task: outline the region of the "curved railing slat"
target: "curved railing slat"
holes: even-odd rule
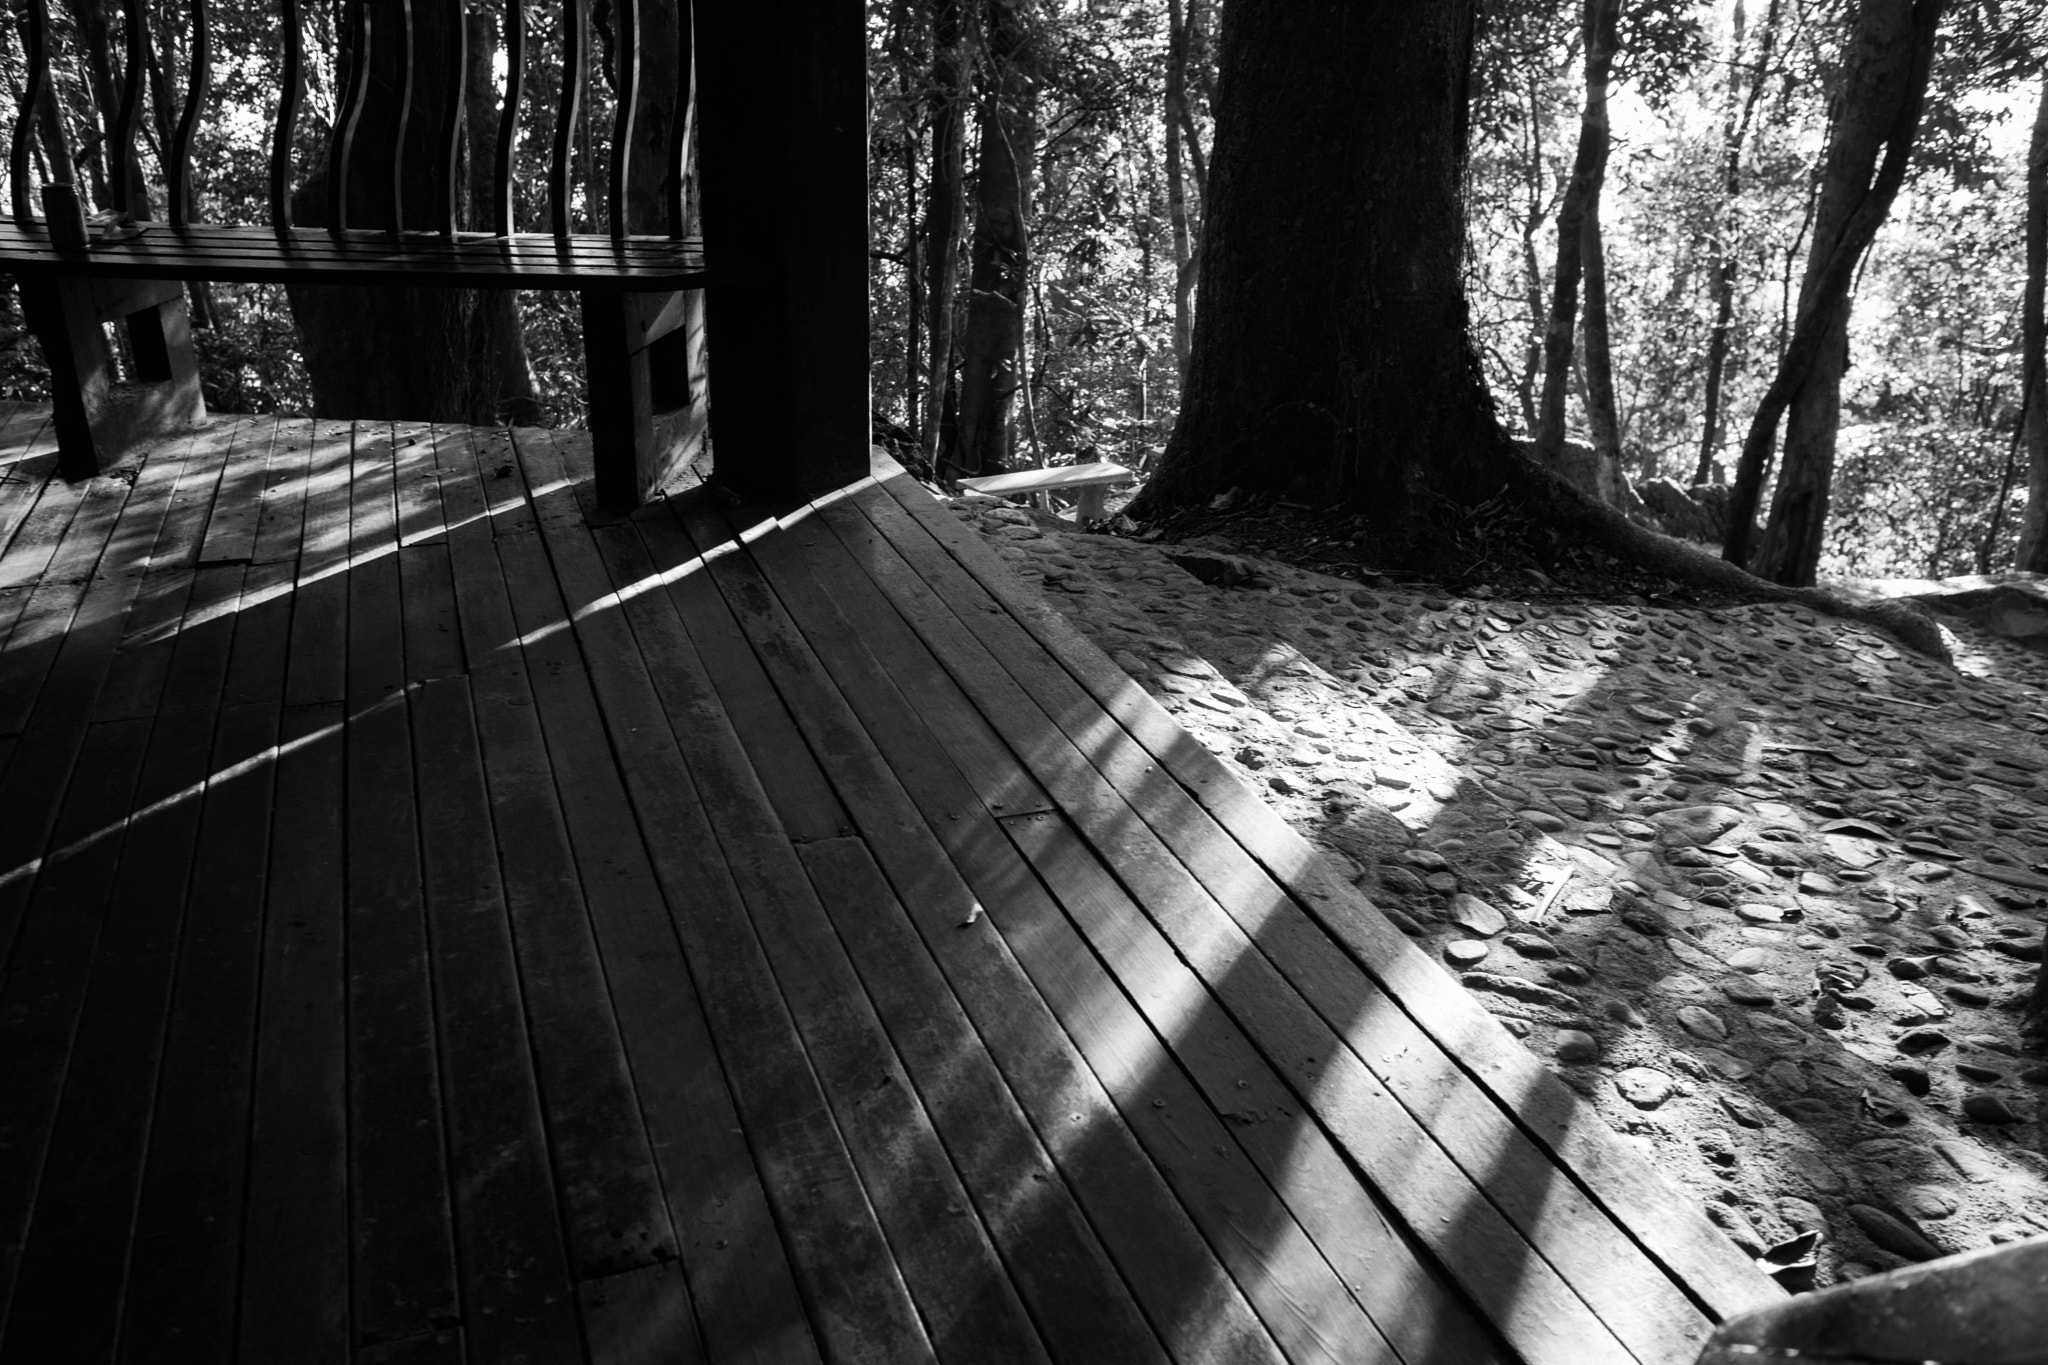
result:
[[[173,137],[167,173],[168,216],[172,226],[183,227],[191,221],[192,173],[192,148],[205,98],[210,90],[210,37],[208,31],[209,12],[207,0],[191,0],[190,60],[186,99]]]
[[[272,227],[286,231],[293,225],[289,199],[294,136],[302,97],[304,48],[302,26],[298,0],[281,0],[281,31],[284,45],[278,113],[273,129],[268,189]]]
[[[525,57],[525,29],[521,0],[505,0],[503,37],[507,60],[506,88],[498,126],[494,161],[493,230],[498,236],[509,236],[514,230],[513,201],[514,165],[518,137]]]
[[[608,214],[610,233],[614,240],[623,240],[628,231],[628,184],[632,155],[632,142],[637,113],[640,70],[640,29],[637,0],[616,0],[615,87],[616,98],[609,161]]]
[[[27,226],[35,221],[31,171],[32,155],[31,141],[35,112],[49,85],[49,62],[47,46],[48,16],[46,0],[27,0],[24,17],[25,79],[11,140],[9,162],[12,211],[17,224]],[[69,166],[62,171],[69,178]]]
[[[463,0],[445,0],[452,28],[444,51],[442,120],[440,134],[442,152],[440,168],[442,175],[443,192],[437,207],[437,229],[443,236],[452,238],[457,231],[461,188],[461,140],[467,57],[466,15]]]
[[[348,0],[345,22],[349,30],[343,44],[349,58],[348,80],[337,116],[329,152],[326,215],[326,229],[333,234],[347,230],[347,199],[349,172],[369,79],[372,30],[368,0]]]
[[[677,18],[678,42],[677,87],[672,114],[664,189],[670,238],[680,239],[687,235],[686,183],[690,166],[689,151],[695,125],[695,100],[693,6],[689,0],[679,0]]]
[[[587,77],[586,35],[588,27],[587,0],[562,0],[563,29],[562,34],[563,69],[549,180],[551,228],[557,238],[566,238],[571,232],[570,194],[572,182],[572,153],[577,121],[581,111]]]
[[[405,230],[405,189],[407,146],[415,78],[417,44],[414,26],[413,0],[395,0],[398,9],[399,31],[398,35],[399,48],[397,105],[390,146],[391,188],[391,214],[388,226],[391,233],[398,234]]]

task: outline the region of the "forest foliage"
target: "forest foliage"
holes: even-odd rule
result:
[[[877,430],[955,474],[987,467],[982,455],[952,458],[962,422],[963,356],[990,370],[966,395],[969,423],[994,423],[993,459],[1017,466],[1108,458],[1142,469],[1155,462],[1171,431],[1187,349],[1216,77],[1221,0],[869,0],[873,404]],[[1849,0],[1622,0],[1611,95],[1612,137],[1600,207],[1615,422],[1623,468],[1634,480],[1725,476],[1789,334],[1854,7]],[[2005,0],[1974,0],[1947,15],[1909,178],[1857,275],[1824,574],[1944,575],[2011,564],[2028,487],[2022,443],[2021,322],[2029,133],[2042,92],[2043,20]],[[1540,0],[1483,0],[1466,178],[1469,325],[1504,423],[1534,435],[1561,202],[1570,179],[1584,95],[1581,6]],[[214,114],[202,127],[197,188],[201,220],[259,222],[279,51],[274,5],[215,3]],[[307,411],[311,395],[282,289],[215,284],[198,334],[208,404],[218,411]],[[105,72],[92,70],[94,24],[119,26],[114,0],[60,0],[55,9],[58,93],[84,184],[94,185]],[[522,294],[526,342],[545,419],[575,425],[584,419],[573,296]],[[183,65],[183,7],[152,7],[160,61],[143,159],[151,174]],[[10,294],[0,342],[0,393],[40,398],[45,380]],[[315,161],[335,104],[330,77],[309,86],[299,159]],[[336,7],[306,7],[309,46],[332,53]],[[21,38],[10,26],[0,56],[8,99],[21,89]],[[1572,369],[1566,427],[1585,433],[1583,345]],[[554,34],[561,10],[553,3],[526,6],[528,32]],[[520,201],[520,227],[542,229],[543,204]],[[538,185],[543,138],[521,144]],[[601,136],[584,131],[580,154],[601,160]],[[612,0],[598,0],[592,22],[606,34]],[[991,171],[992,146],[1016,164]]]

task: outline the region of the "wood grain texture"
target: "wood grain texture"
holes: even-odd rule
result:
[[[879,485],[965,567],[999,605],[1037,639],[1112,717],[1227,830],[1474,1079],[1688,1292],[1712,1320],[1782,1300],[1782,1292],[1691,1206],[1615,1138],[1586,1107],[1349,885],[1325,872],[1306,845],[1217,759],[1187,737],[1157,703],[1002,567],[990,551],[925,493],[899,474]]]

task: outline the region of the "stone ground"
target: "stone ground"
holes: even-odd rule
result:
[[[1780,1277],[1797,1288],[2048,1232],[2048,1159],[2043,1158],[2044,1059],[2022,1044],[2018,1008],[2039,969],[2048,885],[2048,658],[1957,622],[1957,672],[1903,650],[1872,630],[1789,605],[1670,609],[1637,599],[1521,598],[1362,583],[1259,558],[1232,562],[1229,586],[1195,577],[1184,547],[1106,536],[993,499],[952,504],[1023,576],[1334,858],[1383,909],[1749,1251],[1795,1264]]]

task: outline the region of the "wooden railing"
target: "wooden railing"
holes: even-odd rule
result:
[[[341,100],[328,134],[324,228],[335,235],[366,226],[399,233],[406,228],[405,189],[415,79],[420,77],[414,6],[442,5],[450,17],[449,36],[440,70],[435,153],[443,162],[432,230],[452,238],[459,228],[461,144],[467,33],[465,0],[400,0],[398,113],[390,131],[391,204],[383,222],[365,224],[351,214],[349,192],[371,73],[372,8],[367,0],[345,0],[335,60]],[[559,239],[573,236],[574,135],[590,85],[589,0],[560,0],[563,69],[547,174],[549,230]],[[642,31],[639,5],[630,1],[615,6],[615,95],[604,198],[606,231],[616,241],[628,237],[627,193],[636,173],[632,160],[641,101]],[[189,36],[183,108],[163,161],[167,219],[174,228],[193,224],[193,159],[210,89],[213,48],[209,0],[188,0]],[[303,106],[306,54],[300,0],[279,0],[280,90],[271,132],[267,190],[271,227],[292,230],[293,155]],[[105,145],[108,209],[131,212],[129,200],[150,50],[147,0],[123,0],[123,84]],[[8,152],[12,211],[17,225],[39,222],[32,190],[35,111],[52,86],[51,33],[48,0],[26,0],[22,24],[27,71]],[[501,237],[515,232],[514,199],[529,47],[523,10],[517,0],[501,0],[506,75],[492,164],[491,231]],[[688,0],[640,0],[677,12],[679,79],[661,181],[666,236],[682,240],[688,227],[684,189],[694,116],[692,26]],[[53,181],[68,182],[72,172],[51,154]]]

